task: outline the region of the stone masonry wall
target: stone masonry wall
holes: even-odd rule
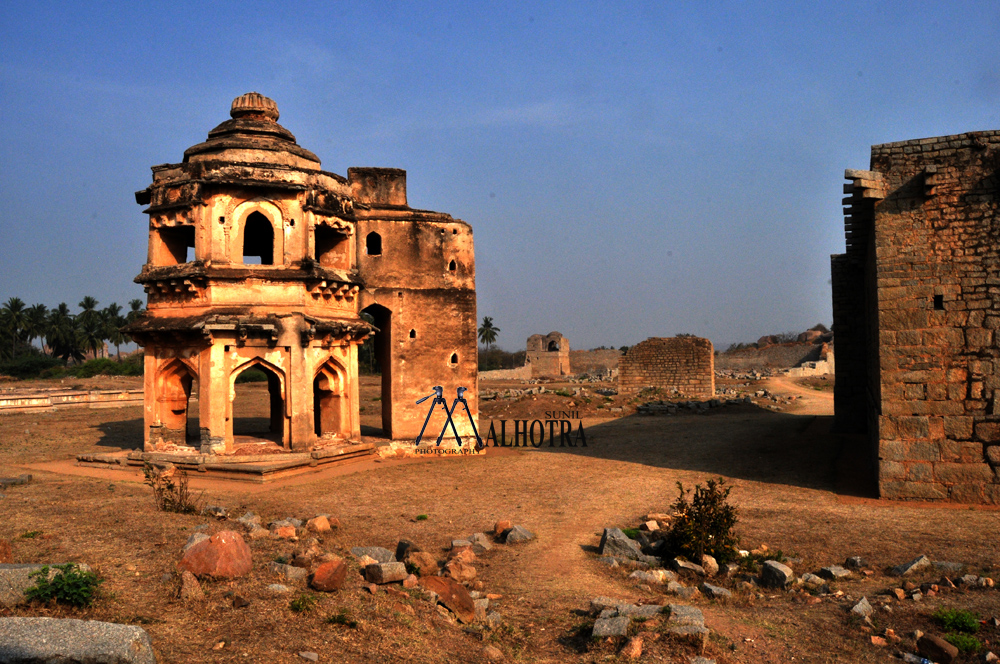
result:
[[[619,391],[623,393],[636,392],[648,386],[669,390],[676,390],[687,396],[702,398],[714,397],[714,351],[710,340],[694,337],[675,337],[671,338],[650,338],[630,348],[619,363]]]
[[[869,389],[880,401],[868,414],[877,428],[880,495],[889,498],[946,500],[1000,504],[1000,225],[997,212],[1000,189],[1000,131],[989,131],[873,146],[870,172],[847,173],[875,204],[873,224],[875,260],[874,278],[878,319],[864,321],[875,330],[868,341]],[[843,338],[836,328],[838,345]]]

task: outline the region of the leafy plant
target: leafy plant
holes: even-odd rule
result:
[[[349,612],[345,609],[341,609],[338,613],[332,614],[325,619],[328,624],[339,625],[343,625],[351,628],[355,628],[358,626],[358,622],[351,617]]]
[[[622,528],[621,531],[629,538],[635,540],[639,537],[640,532],[638,528]]]
[[[289,606],[291,610],[298,613],[311,611],[314,607],[318,600],[314,595],[308,594],[303,594],[291,601]]]
[[[278,555],[274,558],[274,562],[285,565],[289,563],[289,557],[285,555]]]
[[[769,560],[773,560],[779,562],[786,562],[786,557],[781,550],[776,550],[772,552],[762,553],[751,553],[745,557],[741,557],[737,560],[741,570],[752,573],[759,573],[763,562]]]
[[[54,566],[57,571],[50,580],[50,566],[45,566],[39,570],[30,574],[29,578],[37,578],[36,584],[25,591],[25,596],[30,600],[45,602],[55,599],[57,603],[66,604],[77,607],[85,607],[91,604],[98,586],[103,582],[94,572],[81,570],[76,564],[69,564]]]
[[[966,653],[976,653],[982,649],[982,643],[975,637],[967,634],[955,633],[951,633],[944,636],[944,640],[956,647],[960,651]]]
[[[978,632],[980,626],[979,622],[980,618],[979,614],[965,610],[959,609],[951,609],[939,608],[932,616],[945,630],[950,631],[969,633],[974,633]]]
[[[680,482],[677,483],[679,495],[671,507],[675,515],[666,538],[666,549],[673,555],[680,555],[698,562],[703,554],[711,555],[722,565],[738,556],[738,539],[733,532],[737,519],[737,509],[726,502],[733,487],[725,487],[723,478],[717,480],[708,480],[705,487],[695,484],[692,497],[688,501],[688,493]]]
[[[42,531],[34,531],[27,531],[18,536],[23,539],[33,539],[37,537],[42,534]]]
[[[193,497],[188,486],[188,477],[184,471],[177,472],[178,480],[175,485],[173,474],[157,468],[146,461],[143,466],[144,482],[152,488],[155,502],[158,510],[185,514],[198,513],[201,494]]]
[[[428,520],[429,516],[426,514],[419,514],[415,517],[417,521],[421,521]]]

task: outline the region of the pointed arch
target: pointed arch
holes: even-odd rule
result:
[[[186,443],[188,436],[188,412],[192,388],[198,377],[198,372],[192,364],[184,359],[175,357],[163,362],[156,374],[156,419],[162,427],[162,441],[168,443]]]
[[[314,373],[313,391],[314,432],[318,438],[350,437],[349,395],[346,388],[348,372],[332,355],[321,364]]]
[[[230,393],[229,407],[230,411],[230,425],[228,433],[234,437],[243,435],[248,437],[270,439],[284,446],[288,446],[288,423],[289,415],[286,411],[287,403],[287,377],[285,371],[261,357],[253,357],[239,364],[231,371],[229,379]],[[236,379],[243,373],[252,368],[260,368],[267,377],[268,413],[266,432],[263,431],[258,421],[250,417],[240,417],[238,423],[236,415],[236,402],[237,398]],[[248,392],[254,388],[245,388]]]

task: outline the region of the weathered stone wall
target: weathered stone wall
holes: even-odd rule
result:
[[[715,368],[720,369],[741,369],[786,368],[798,366],[805,362],[821,360],[822,344],[810,344],[790,343],[788,344],[773,345],[763,348],[747,348],[732,352],[720,353],[715,357]]]
[[[882,497],[1000,503],[1000,350],[996,330],[1000,329],[1000,230],[997,223],[1000,157],[1000,132],[990,131],[873,146],[870,171],[848,171],[848,253],[833,259],[835,331],[838,343],[837,424],[866,421],[879,464],[878,486]],[[864,389],[863,415],[859,388]]]
[[[669,390],[676,390],[687,396],[709,398],[714,396],[714,351],[710,340],[694,337],[675,337],[671,338],[651,338],[631,347],[621,359],[619,367],[619,391],[623,393],[635,392],[647,387],[654,387]]]
[[[621,351],[614,349],[597,349],[593,350],[570,350],[570,365],[572,374],[593,373],[604,373],[618,368],[622,355]]]

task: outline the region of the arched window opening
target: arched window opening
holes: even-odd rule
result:
[[[559,346],[558,342],[554,341],[549,341],[547,350],[550,351],[557,351],[559,350]]]
[[[454,272],[457,270],[457,265],[455,260],[451,260],[448,267],[448,270]]]
[[[316,376],[313,383],[314,409],[314,431],[317,437],[330,439],[348,433],[343,430],[346,419],[344,415],[344,408],[343,381],[338,371],[327,364],[319,372]]]
[[[382,237],[376,232],[370,232],[366,237],[366,254],[370,256],[382,255]]]
[[[453,353],[449,361],[451,365],[457,365],[459,361],[459,358],[457,353]]]
[[[274,265],[274,230],[269,219],[260,212],[253,212],[247,218],[244,225],[243,238],[243,264]]]
[[[349,268],[346,236],[327,226],[321,224],[315,227],[315,259],[320,265],[344,269]]]
[[[176,227],[162,227],[156,231],[163,249],[160,256],[154,258],[154,263],[160,265],[171,265],[185,263],[194,260],[195,230],[193,226],[178,226]]]
[[[280,377],[265,364],[255,363],[240,371],[235,381],[235,395],[232,405],[232,414],[234,447],[238,448],[242,445],[266,443],[284,444],[284,402]]]
[[[412,339],[416,338],[417,336],[415,329],[411,329],[409,332],[409,338]]]

